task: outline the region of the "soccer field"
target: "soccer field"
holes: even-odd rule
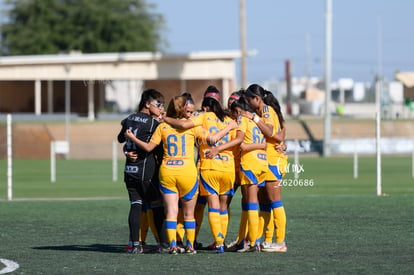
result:
[[[414,267],[412,260],[414,253],[414,232],[412,228],[414,220],[414,180],[411,175],[411,157],[384,157],[382,164],[382,189],[384,196],[376,197],[376,166],[374,157],[359,158],[358,179],[353,179],[353,159],[348,157],[334,158],[305,157],[300,159],[299,179],[295,182],[293,172],[289,170],[284,183],[284,201],[287,217],[287,253],[225,253],[221,255],[210,254],[207,250],[199,250],[197,255],[161,255],[157,254],[129,255],[123,251],[128,237],[127,217],[129,206],[125,189],[120,171],[117,182],[112,181],[111,161],[71,161],[59,160],[57,164],[57,182],[50,183],[49,161],[19,160],[14,161],[13,201],[6,201],[6,162],[1,159],[0,214],[1,227],[0,238],[0,273],[7,271],[9,260],[20,265],[12,274],[168,274],[176,273],[189,274],[221,273],[226,274],[241,273],[250,274],[302,273],[401,274],[411,274]],[[227,240],[232,241],[236,237],[240,213],[240,194],[238,190],[231,206],[231,217]],[[206,246],[212,242],[206,216],[198,239]],[[148,243],[155,244],[150,233]],[[123,166],[122,160],[119,164],[119,172]]]

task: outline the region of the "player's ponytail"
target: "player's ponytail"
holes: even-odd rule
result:
[[[166,115],[166,116],[174,118],[180,118],[178,119],[184,118],[186,117],[185,110],[186,98],[183,96],[174,96],[170,101],[167,108]]]

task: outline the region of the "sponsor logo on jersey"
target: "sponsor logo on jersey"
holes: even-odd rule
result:
[[[266,162],[267,158],[267,155],[263,153],[258,153],[257,155],[258,159],[265,160]]]
[[[137,122],[146,123],[147,123],[149,119],[150,118],[144,118],[136,116],[129,119],[135,121]]]
[[[182,160],[167,160],[166,163],[167,166],[182,166],[184,165],[184,161]]]
[[[126,165],[125,168],[125,172],[128,173],[138,173],[139,168],[138,166],[134,166]]]

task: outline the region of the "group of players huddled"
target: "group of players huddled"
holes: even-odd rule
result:
[[[232,93],[228,99],[228,105],[226,110],[220,105],[221,94],[215,86],[209,86],[205,91],[200,111],[195,111],[195,104],[189,93],[173,97],[165,110],[163,96],[158,90],[150,89],[143,91],[137,112],[130,115],[121,122],[122,128],[118,135],[118,142],[124,143],[125,163],[124,178],[130,201],[129,222],[129,241],[126,250],[132,254],[145,253],[144,246],[147,232],[150,227],[158,243],[156,252],[174,254],[180,253],[193,254],[203,246],[196,240],[202,222],[206,204],[208,211],[208,221],[214,242],[206,248],[214,253],[235,252],[287,252],[285,240],[286,218],[281,196],[281,182],[287,163],[284,120],[279,103],[271,92],[256,84],[252,84],[248,88]],[[237,239],[229,242],[226,237],[229,220],[229,206],[235,191],[239,188],[242,194],[242,211]]]

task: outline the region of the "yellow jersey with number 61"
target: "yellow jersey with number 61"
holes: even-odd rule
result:
[[[156,129],[151,138],[151,142],[158,144],[163,143],[163,159],[160,168],[160,175],[189,175],[193,173],[197,174],[197,171],[194,159],[194,151],[196,138],[203,139],[207,138],[208,132],[200,127],[196,127],[186,130],[182,130],[176,129],[163,121]]]

